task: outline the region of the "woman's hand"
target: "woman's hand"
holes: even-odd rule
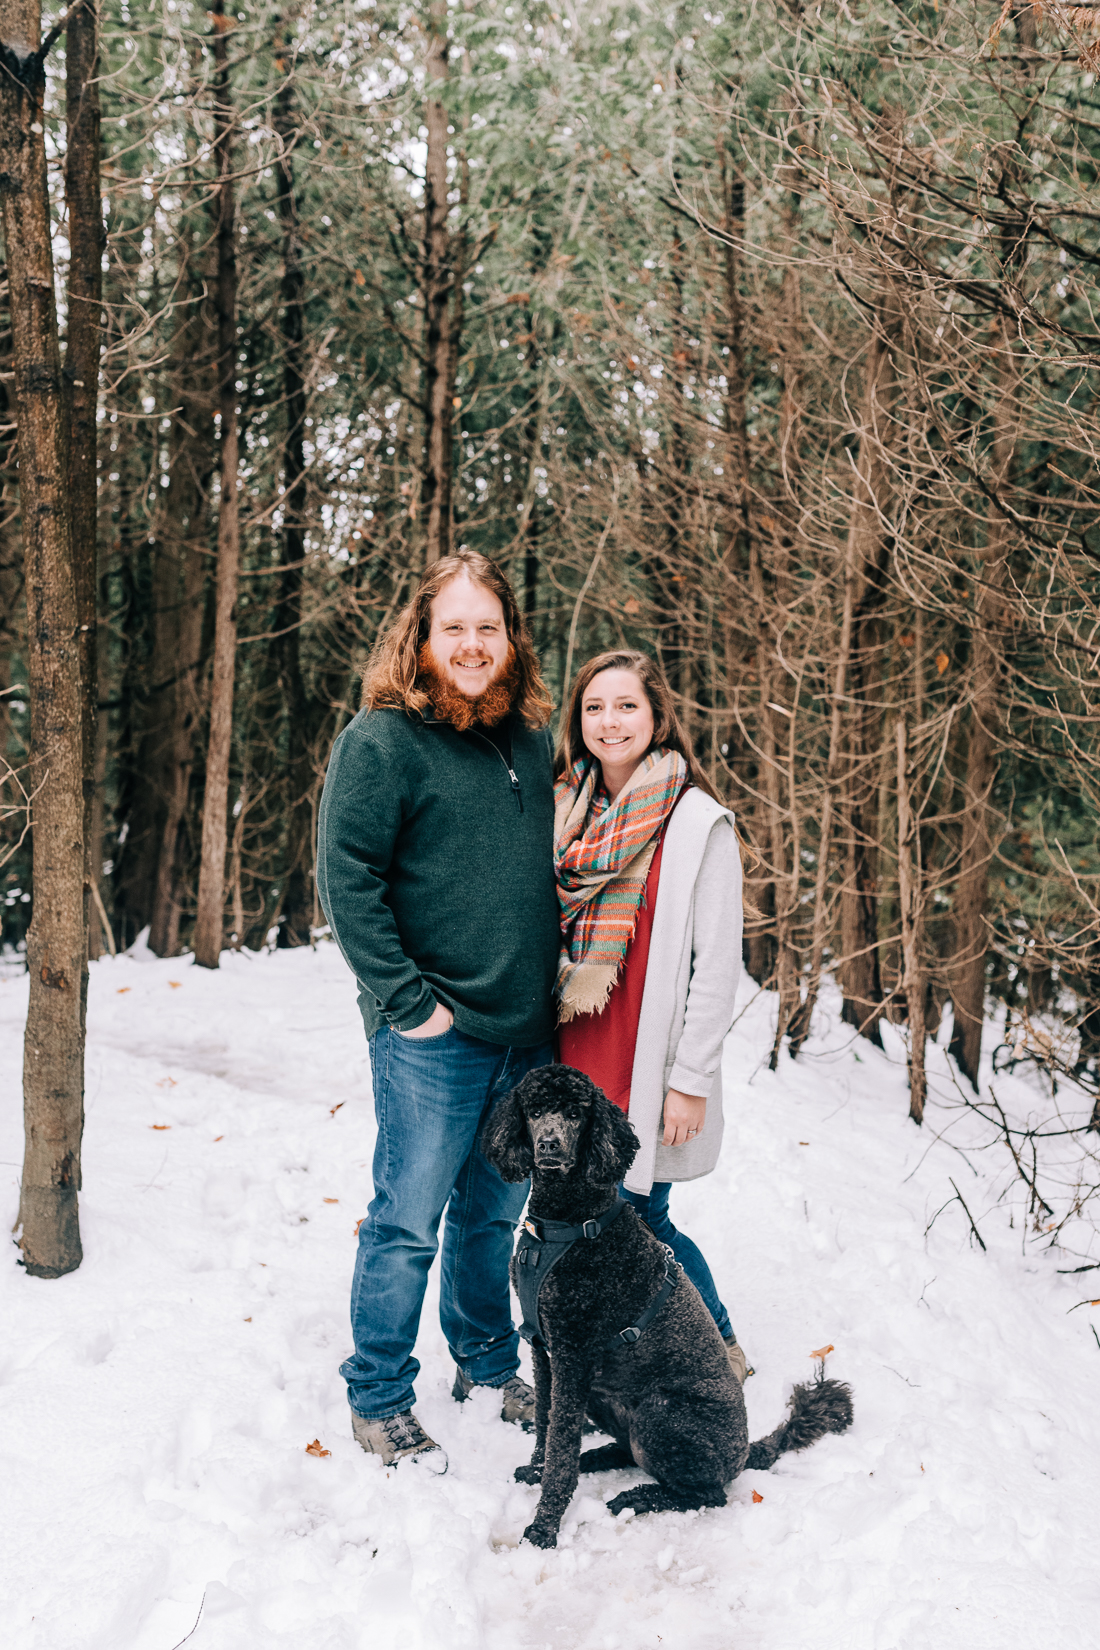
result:
[[[449,1029],[453,1023],[453,1013],[442,1004],[437,1002],[432,1014],[427,1021],[411,1030],[398,1033],[411,1040],[416,1040],[441,1035]]]
[[[681,1145],[694,1138],[702,1131],[705,1121],[707,1101],[705,1097],[692,1096],[670,1088],[664,1107],[664,1121],[663,1144],[667,1147]]]

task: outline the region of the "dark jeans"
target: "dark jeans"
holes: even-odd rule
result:
[[[718,1297],[716,1287],[707,1262],[694,1242],[672,1224],[668,1209],[671,1183],[654,1183],[648,1196],[637,1194],[622,1188],[622,1196],[632,1203],[640,1216],[649,1226],[658,1240],[668,1246],[690,1280],[694,1284],[724,1339],[730,1339],[734,1334],[727,1311]]]
[[[353,1410],[372,1420],[408,1411],[414,1400],[413,1383],[420,1366],[413,1354],[429,1270],[438,1246],[437,1230],[445,1208],[440,1299],[441,1324],[456,1364],[479,1385],[500,1386],[518,1369],[518,1336],[512,1325],[508,1270],[516,1227],[526,1201],[528,1184],[506,1184],[476,1149],[479,1129],[492,1106],[530,1070],[553,1061],[552,1044],[512,1049],[468,1036],[452,1028],[439,1036],[415,1040],[385,1027],[369,1040],[378,1131],[373,1167],[375,1194],[360,1228],[350,1307],[355,1353],[341,1367]]]

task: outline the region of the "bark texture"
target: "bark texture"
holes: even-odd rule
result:
[[[877,925],[876,822],[868,818],[874,791],[872,717],[868,708],[868,677],[873,669],[875,610],[879,598],[882,567],[889,548],[885,525],[891,495],[891,471],[886,457],[891,443],[890,422],[898,388],[890,334],[896,322],[885,305],[870,342],[860,423],[860,442],[846,552],[844,604],[849,613],[847,760],[838,810],[845,829],[846,868],[841,894],[841,975],[844,1020],[879,1044],[878,1020],[882,1004]]]
[[[975,620],[971,638],[971,708],[966,760],[960,867],[953,905],[954,946],[950,967],[954,1019],[950,1051],[977,1092],[986,983],[988,872],[994,848],[990,795],[996,778],[1001,717],[1000,684],[1002,662],[1003,590],[1011,533],[1005,515],[992,503],[974,600]],[[1000,357],[1000,392],[995,410],[991,462],[991,489],[994,495],[1008,483],[1015,445],[1016,381],[1014,353],[1007,323],[995,322],[995,345]]]
[[[205,572],[204,539],[209,489],[215,455],[213,401],[209,382],[212,357],[196,283],[195,299],[186,309],[178,337],[172,384],[172,404],[181,410],[174,421],[167,487],[159,529],[154,576],[156,612],[155,661],[160,675],[149,736],[148,777],[157,787],[158,839],[149,936],[149,948],[162,958],[178,954],[181,911],[188,894],[184,887],[185,841],[198,727],[202,709],[200,687]]]
[[[448,228],[448,113],[440,93],[448,78],[447,0],[431,0],[426,70],[425,122],[427,137],[425,184],[423,265],[425,389],[425,446],[422,502],[426,520],[426,557],[428,564],[450,554],[452,538],[453,409],[458,349],[462,325],[463,239]]]
[[[286,432],[284,448],[282,573],[274,626],[277,636],[277,666],[288,717],[287,801],[289,806],[286,886],[277,942],[281,948],[310,944],[314,910],[312,863],[315,774],[312,759],[314,709],[307,696],[300,655],[307,491],[304,449],[306,394],[303,371],[305,281],[292,149],[296,120],[293,82],[288,78],[278,95],[275,126],[283,141],[277,165],[279,219],[283,231],[282,332]]]
[[[67,293],[69,314],[64,378],[70,409],[69,505],[83,684],[82,752],[86,901],[85,917],[92,957],[101,952],[98,885],[102,866],[93,862],[98,687],[97,666],[97,400],[101,338],[102,257],[105,241],[100,182],[99,31],[98,0],[87,0],[69,20],[66,37],[66,141],[65,186],[70,254]]]
[[[898,870],[903,966],[903,980],[909,1030],[909,1054],[910,1118],[919,1125],[923,1119],[926,1091],[925,1051],[926,1041],[925,997],[927,984],[923,956],[923,900],[919,822],[913,811],[907,725],[904,717],[899,717],[895,726],[897,754]]]
[[[78,1213],[83,1105],[84,1018],[87,978],[87,933],[84,915],[84,790],[81,652],[68,494],[69,434],[56,313],[43,118],[44,73],[38,0],[3,0],[0,4],[0,195],[10,291],[27,610],[27,651],[32,721],[30,776],[37,791],[33,805],[34,907],[27,942],[30,995],[24,1046],[25,1152],[19,1214],[19,1243],[30,1275],[53,1278],[76,1269],[82,1258]]]
[[[220,422],[220,485],[214,643],[200,873],[194,941],[195,961],[201,966],[217,968],[223,938],[229,765],[231,750],[237,626],[236,612],[240,555],[238,481],[237,360],[237,280],[235,187],[232,169],[235,116],[230,96],[227,45],[231,22],[225,13],[224,0],[217,0],[212,13],[214,57],[218,67],[215,83],[217,254],[218,373]]]

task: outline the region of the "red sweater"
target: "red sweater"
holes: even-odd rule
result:
[[[663,848],[663,832],[647,876],[643,899],[618,978],[602,1012],[577,1015],[559,1028],[559,1062],[582,1070],[624,1114],[629,1112],[631,1080]]]

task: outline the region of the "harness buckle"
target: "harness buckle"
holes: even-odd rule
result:
[[[619,1337],[626,1345],[631,1345],[639,1339],[643,1331],[636,1326],[630,1326],[619,1332]]]
[[[592,1240],[597,1239],[600,1235],[601,1230],[598,1221],[594,1220],[587,1220],[582,1225],[582,1231],[585,1238]]]
[[[523,1224],[524,1230],[539,1241],[542,1241],[542,1233],[539,1227],[539,1223],[531,1218],[525,1218]]]

